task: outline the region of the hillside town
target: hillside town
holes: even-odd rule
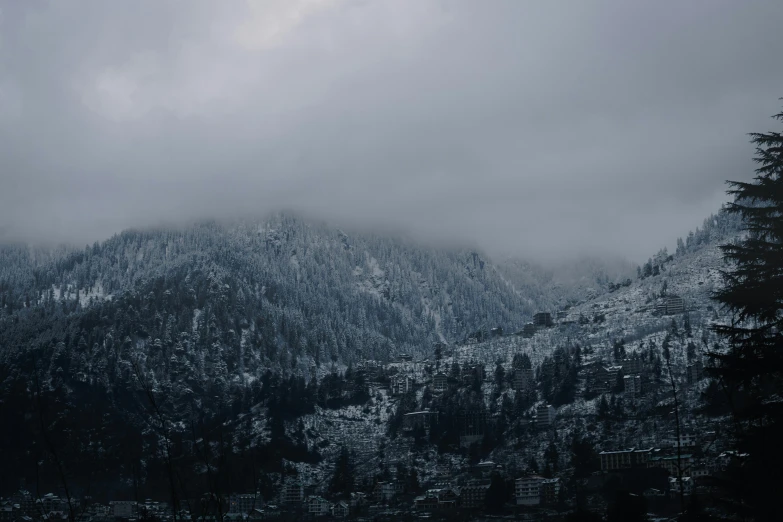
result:
[[[344,441],[332,467],[309,468],[292,463],[275,488],[219,494],[180,502],[180,512],[174,513],[166,501],[115,499],[103,505],[85,498],[67,500],[62,492],[35,497],[24,489],[0,502],[0,522],[73,519],[83,522],[154,520],[250,520],[344,518],[361,520],[472,519],[482,516],[514,515],[519,519],[565,520],[577,512],[603,512],[618,490],[629,491],[629,499],[663,520],[700,497],[711,496],[713,481],[731,464],[744,456],[730,451],[720,435],[722,416],[704,413],[711,400],[701,353],[710,341],[706,325],[691,326],[690,314],[699,314],[695,304],[690,312],[681,296],[665,295],[650,307],[650,319],[669,326],[663,331],[655,331],[632,344],[618,339],[602,348],[583,346],[571,339],[580,328],[583,336],[613,319],[597,312],[588,320],[581,309],[538,313],[516,333],[504,333],[500,327],[478,332],[453,346],[437,342],[426,357],[401,354],[388,363],[365,359],[349,371],[354,381],[366,384],[369,400],[364,406],[349,406],[332,412],[347,422],[351,409],[362,408],[366,422],[377,411],[375,438]],[[343,430],[325,410],[305,418],[305,431],[316,441],[316,431]],[[531,344],[537,337],[559,347],[545,355]],[[671,398],[679,396],[676,412]]]

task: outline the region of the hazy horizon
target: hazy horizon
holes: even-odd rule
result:
[[[0,241],[87,245],[127,229],[269,213],[287,209],[342,226],[401,231],[420,241],[442,244],[474,244],[494,257],[501,254],[535,260],[572,259],[582,255],[625,258],[638,264],[692,230],[727,201],[725,179],[749,180],[753,175],[753,148],[746,133],[772,129],[771,115],[779,111],[783,69],[770,67],[783,43],[783,3],[770,0],[627,3],[597,0],[561,5],[519,2],[292,0],[259,3],[171,2],[1,2],[0,11]]]

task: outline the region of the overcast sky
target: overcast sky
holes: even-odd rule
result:
[[[0,1],[0,238],[88,243],[127,228],[180,220],[294,209],[341,223],[402,228],[420,237],[475,242],[489,251],[544,257],[599,251],[641,261],[699,224],[726,199],[724,180],[752,178],[752,149],[746,133],[777,129],[770,116],[781,108],[783,92],[783,2],[744,0],[633,1],[287,0],[253,1]]]

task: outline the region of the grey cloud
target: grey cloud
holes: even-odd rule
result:
[[[752,177],[752,150],[745,133],[773,127],[769,116],[779,108],[783,69],[774,65],[783,46],[783,4],[773,1],[618,2],[597,0],[567,3],[359,0],[302,2],[251,4],[227,2],[115,2],[4,3],[0,19],[0,221],[6,237],[86,242],[101,239],[125,227],[293,208],[340,222],[403,228],[425,240],[475,242],[489,250],[545,258],[582,253],[623,254],[639,262],[700,223],[726,199],[723,181]]]

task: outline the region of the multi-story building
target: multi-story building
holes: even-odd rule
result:
[[[438,412],[426,410],[421,411],[408,413],[403,416],[403,429],[406,431],[412,431],[419,428],[429,429],[432,422],[437,420]]]
[[[651,456],[647,463],[647,468],[662,468],[668,471],[669,474],[676,477],[680,468],[683,476],[690,476],[690,471],[693,460],[692,454],[684,454],[679,457],[676,455],[659,455]]]
[[[254,509],[262,507],[262,503],[260,494],[234,494],[229,497],[229,513],[247,514],[254,510]]]
[[[635,396],[641,393],[641,377],[638,375],[626,375],[623,377],[624,389],[625,393],[631,396]]]
[[[596,373],[595,383],[596,391],[599,393],[609,393],[617,384],[619,379],[622,374],[622,366],[618,365],[612,366],[603,366],[599,367]]]
[[[308,513],[313,516],[324,516],[329,514],[331,509],[331,503],[325,499],[319,496],[309,496],[306,503]]]
[[[537,327],[545,327],[547,328],[553,326],[553,322],[552,318],[551,313],[547,312],[539,312],[534,315],[533,320],[533,324]]]
[[[635,352],[632,356],[624,359],[621,365],[623,375],[633,375],[642,373],[643,369],[643,363],[641,359]]]
[[[468,509],[483,507],[487,491],[490,485],[490,480],[487,479],[483,480],[470,480],[467,484],[460,488],[461,507]]]
[[[529,506],[538,505],[541,503],[540,493],[541,485],[545,478],[538,476],[533,475],[525,477],[517,478],[515,482],[515,490],[516,504]]]
[[[690,496],[693,491],[693,481],[691,477],[682,477],[681,483],[677,476],[673,476],[669,478],[669,489],[671,497],[674,498],[679,497],[681,489],[686,498]]]
[[[533,368],[518,368],[514,370],[514,375],[513,386],[516,391],[528,391],[535,388],[535,380]]]
[[[652,448],[646,449],[638,449],[632,448],[627,450],[611,451],[603,451],[599,454],[601,462],[601,470],[606,472],[624,469],[639,468],[649,467],[647,465],[653,450]]]
[[[437,372],[433,377],[433,391],[438,392],[442,392],[448,390],[448,379],[447,375],[441,372]]]
[[[537,407],[536,426],[539,429],[546,429],[551,428],[554,424],[555,419],[556,411],[554,407],[550,405],[541,405]]]
[[[408,392],[413,389],[414,382],[412,378],[403,374],[399,374],[401,375],[396,375],[391,378],[391,383],[390,390],[392,396],[397,396],[402,395]]]
[[[303,502],[304,498],[304,486],[300,483],[296,482],[285,485],[281,492],[281,503],[289,505]]]
[[[546,479],[541,482],[540,489],[540,502],[547,505],[554,505],[558,503],[561,484],[559,478],[553,478],[551,479]]]
[[[138,513],[138,502],[134,501],[110,501],[110,505],[113,518],[135,518]]]
[[[674,295],[663,297],[663,300],[656,305],[656,310],[659,314],[666,315],[682,314],[685,310],[685,303],[681,296]]]

